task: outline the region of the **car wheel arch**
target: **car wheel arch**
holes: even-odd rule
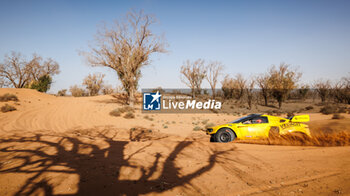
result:
[[[221,131],[222,130],[228,130],[232,132],[234,135],[236,139],[237,137],[237,136],[236,132],[232,129],[228,127],[222,127],[224,128],[220,128],[217,132]]]

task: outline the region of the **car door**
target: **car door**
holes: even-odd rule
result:
[[[266,137],[270,128],[270,126],[268,122],[268,118],[264,116],[260,116],[253,119],[251,124],[248,128],[248,133],[249,131],[252,135],[252,138],[257,138]]]

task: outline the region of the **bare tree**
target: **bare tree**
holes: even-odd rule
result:
[[[181,68],[181,72],[180,70],[181,76],[181,81],[186,84],[189,88],[191,88],[192,93],[192,97],[195,97],[196,94],[200,93],[201,87],[203,80],[206,76],[206,69],[204,65],[204,60],[200,59],[196,60],[197,61],[192,62],[189,60],[185,61]]]
[[[83,84],[85,86],[89,93],[89,96],[93,96],[98,95],[100,91],[103,86],[104,80],[103,82],[103,78],[106,76],[104,74],[98,73],[93,73],[95,74],[90,74],[84,79]]]
[[[242,74],[236,74],[234,79],[234,83],[235,82],[237,87],[238,87],[235,94],[236,94],[236,97],[237,101],[241,99],[243,97],[244,93],[244,89],[247,88],[247,81],[243,76]]]
[[[0,77],[0,88],[2,88],[6,86],[5,83],[4,79]],[[1,65],[0,64],[0,66],[1,66]]]
[[[36,55],[38,54],[33,54],[32,61],[31,59],[28,63],[30,74],[32,80],[39,80],[39,78],[43,76],[48,75],[52,76],[60,73],[59,68],[59,64],[55,61],[53,59],[49,58],[45,60],[40,56]]]
[[[9,82],[9,84],[16,88],[23,88],[30,80],[30,68],[24,58],[20,53],[12,52],[11,51],[11,55],[5,55],[5,58],[4,63],[0,64],[0,75],[1,77]]]
[[[318,79],[320,80],[315,81],[313,85],[313,89],[314,88],[321,99],[322,103],[324,103],[328,97],[331,91],[331,82],[328,80]]]
[[[256,79],[257,84],[260,89],[261,94],[264,99],[264,105],[267,106],[268,104],[268,99],[270,95],[271,91],[270,92],[271,88],[269,85],[269,78],[268,74],[264,74],[257,76]]]
[[[242,75],[243,74],[236,74],[234,78],[233,78],[228,75],[226,75],[224,79],[221,83],[222,83],[222,88],[224,95],[225,98],[234,98],[238,101],[243,97],[245,89],[246,89],[247,81]]]
[[[247,81],[247,88],[244,90],[246,90],[247,100],[248,105],[249,109],[252,109],[252,104],[254,93],[254,89],[255,83],[254,79],[250,79],[252,80]]]
[[[291,90],[292,90],[296,88],[296,84],[299,80],[302,74],[302,73],[297,71],[297,69],[293,69],[290,65],[285,63],[281,63],[278,67],[274,66],[271,67],[269,71],[269,84],[271,87],[272,95],[277,101],[279,105],[279,108],[281,108],[283,102],[286,98]]]
[[[215,89],[217,84],[218,78],[222,71],[224,66],[223,65],[221,62],[217,61],[212,61],[214,62],[210,62],[207,66],[207,71],[206,78],[212,90],[212,97],[215,98]]]
[[[97,44],[93,47],[91,47],[91,52],[84,52],[83,55],[85,55],[88,62],[91,66],[99,66],[108,67],[116,71],[125,91],[127,92],[129,105],[133,105],[135,100],[135,93],[137,89],[139,80],[141,76],[141,68],[150,64],[150,56],[154,53],[164,53],[166,44],[161,37],[157,36],[151,31],[151,26],[156,22],[155,17],[149,15],[145,15],[142,10],[139,12],[129,12],[123,21],[116,21],[114,26],[111,28],[104,27],[97,35],[95,40]]]
[[[9,55],[5,55],[4,63],[0,63],[0,77],[8,86],[12,86],[16,88],[23,88],[27,86],[35,81],[38,81],[40,77],[47,76],[52,76],[59,73],[59,64],[55,61],[49,58],[43,62],[43,58],[35,54],[33,56],[31,60],[27,60],[19,53],[13,52]]]
[[[57,96],[66,96],[67,89],[64,89],[60,90],[57,92]]]
[[[332,90],[332,96],[335,100],[336,101],[340,103],[350,104],[350,76],[346,76],[348,77],[344,77],[339,81],[337,82],[331,90]]]

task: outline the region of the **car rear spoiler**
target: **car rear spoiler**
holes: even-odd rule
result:
[[[291,122],[306,122],[310,121],[310,119],[309,115],[297,115],[295,116],[294,116],[291,118],[290,119]]]

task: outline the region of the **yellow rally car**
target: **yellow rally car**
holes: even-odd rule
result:
[[[240,139],[255,139],[273,137],[294,133],[300,133],[309,137],[311,137],[310,131],[307,125],[301,122],[308,122],[310,119],[309,115],[298,115],[288,118],[284,118],[268,115],[252,114],[247,116],[240,118],[227,124],[217,126],[208,128],[206,131],[207,134],[211,135],[210,142],[230,142],[237,138]]]

